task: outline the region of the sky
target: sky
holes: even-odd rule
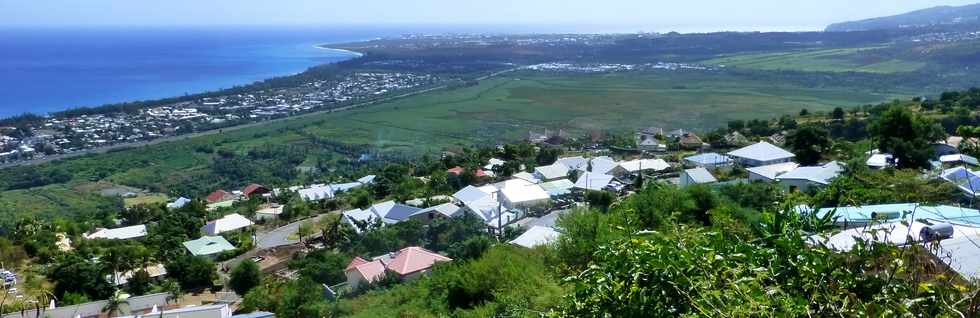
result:
[[[304,25],[389,24],[550,25],[575,26],[582,30],[619,32],[648,31],[793,30],[817,30],[831,23],[889,15],[940,5],[966,5],[980,0],[672,0],[506,0],[484,1],[462,0],[368,0],[350,1],[328,0],[174,0],[152,1],[130,0],[0,0],[0,26],[30,26],[195,25]]]

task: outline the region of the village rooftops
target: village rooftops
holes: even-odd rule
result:
[[[535,168],[535,173],[542,179],[548,181],[567,177],[569,173],[569,168],[562,164],[556,162],[556,163],[546,166],[540,166]]]
[[[825,217],[833,212],[835,223],[857,226],[872,223],[876,221],[894,221],[906,219],[927,219],[940,220],[945,222],[958,223],[976,226],[980,226],[980,211],[973,209],[944,205],[923,205],[916,203],[901,203],[897,204],[889,204],[841,207],[820,209],[815,212],[817,217]],[[813,213],[810,208],[802,206],[797,208],[797,212]]]
[[[650,170],[655,171],[661,171],[669,169],[670,165],[665,161],[661,159],[638,159],[636,160],[626,161],[619,164],[620,167],[631,173]]]
[[[584,172],[579,177],[575,184],[575,188],[585,190],[591,190],[600,191],[605,189],[613,181],[614,177],[610,175],[598,173]]]
[[[745,169],[753,175],[758,176],[762,178],[766,181],[775,181],[777,177],[781,175],[794,170],[800,166],[796,163],[792,162],[785,162],[776,164],[756,167],[752,167]]]
[[[509,243],[528,248],[533,248],[538,246],[550,244],[556,240],[560,234],[553,228],[540,226],[533,226],[515,239]]]
[[[234,213],[225,216],[219,219],[208,222],[205,226],[202,227],[202,232],[208,235],[217,235],[222,233],[234,231],[254,225],[254,223],[240,214]]]
[[[86,239],[97,239],[120,240],[139,238],[147,235],[146,225],[135,225],[131,226],[113,229],[98,229],[94,232],[85,236]]]
[[[827,185],[843,171],[843,167],[839,162],[834,161],[821,166],[805,167],[799,167],[786,173],[780,175],[775,179],[782,180],[803,180],[823,185]]]
[[[691,169],[684,170],[684,172],[690,179],[694,184],[703,184],[714,183],[718,180],[706,169],[702,167]]]
[[[769,164],[788,161],[796,156],[794,154],[767,142],[760,142],[758,143],[744,147],[728,153],[728,155],[738,158],[746,165],[752,166],[756,166]]]

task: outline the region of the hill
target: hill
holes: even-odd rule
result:
[[[910,28],[940,25],[948,25],[971,24],[980,22],[980,4],[974,4],[963,6],[939,6],[910,12],[898,15],[832,24],[825,29],[829,32],[843,32]]]

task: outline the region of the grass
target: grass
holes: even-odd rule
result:
[[[733,67],[763,70],[790,70],[812,72],[861,72],[887,74],[915,71],[924,67],[926,63],[894,59],[874,58],[864,58],[864,54],[882,47],[866,47],[862,48],[834,49],[771,53],[742,54],[708,60],[706,64],[722,65]]]
[[[149,195],[143,195],[131,198],[126,198],[123,200],[125,208],[128,208],[139,205],[148,205],[152,204],[167,203],[168,197],[164,195],[160,194],[151,194]]]
[[[765,118],[796,113],[805,108],[811,112],[878,102],[912,94],[899,92],[877,93],[857,87],[832,87],[808,88],[786,83],[777,83],[716,73],[688,72],[631,72],[614,74],[574,75],[535,73],[515,73],[481,82],[475,86],[439,91],[351,111],[323,114],[268,124],[252,128],[48,163],[74,175],[73,183],[51,185],[34,189],[0,192],[0,215],[66,215],[99,213],[124,206],[120,199],[101,197],[88,180],[100,180],[107,185],[126,185],[172,196],[205,194],[221,183],[233,183],[210,170],[210,164],[218,148],[243,153],[255,147],[272,144],[311,145],[311,136],[350,145],[369,145],[382,151],[414,154],[431,153],[456,145],[491,145],[525,138],[530,130],[564,130],[570,133],[584,133],[591,130],[622,131],[648,126],[705,130],[725,125],[728,120]],[[309,163],[318,159],[339,160],[340,155],[310,154]]]

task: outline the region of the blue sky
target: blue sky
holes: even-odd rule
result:
[[[404,24],[500,24],[541,25],[586,25],[598,30],[619,28],[625,31],[712,30],[725,29],[734,30],[817,29],[834,22],[888,15],[939,5],[965,5],[979,0],[694,0],[498,0],[494,1],[446,0],[176,0],[0,0],[0,25],[240,25],[244,24],[267,25]]]

